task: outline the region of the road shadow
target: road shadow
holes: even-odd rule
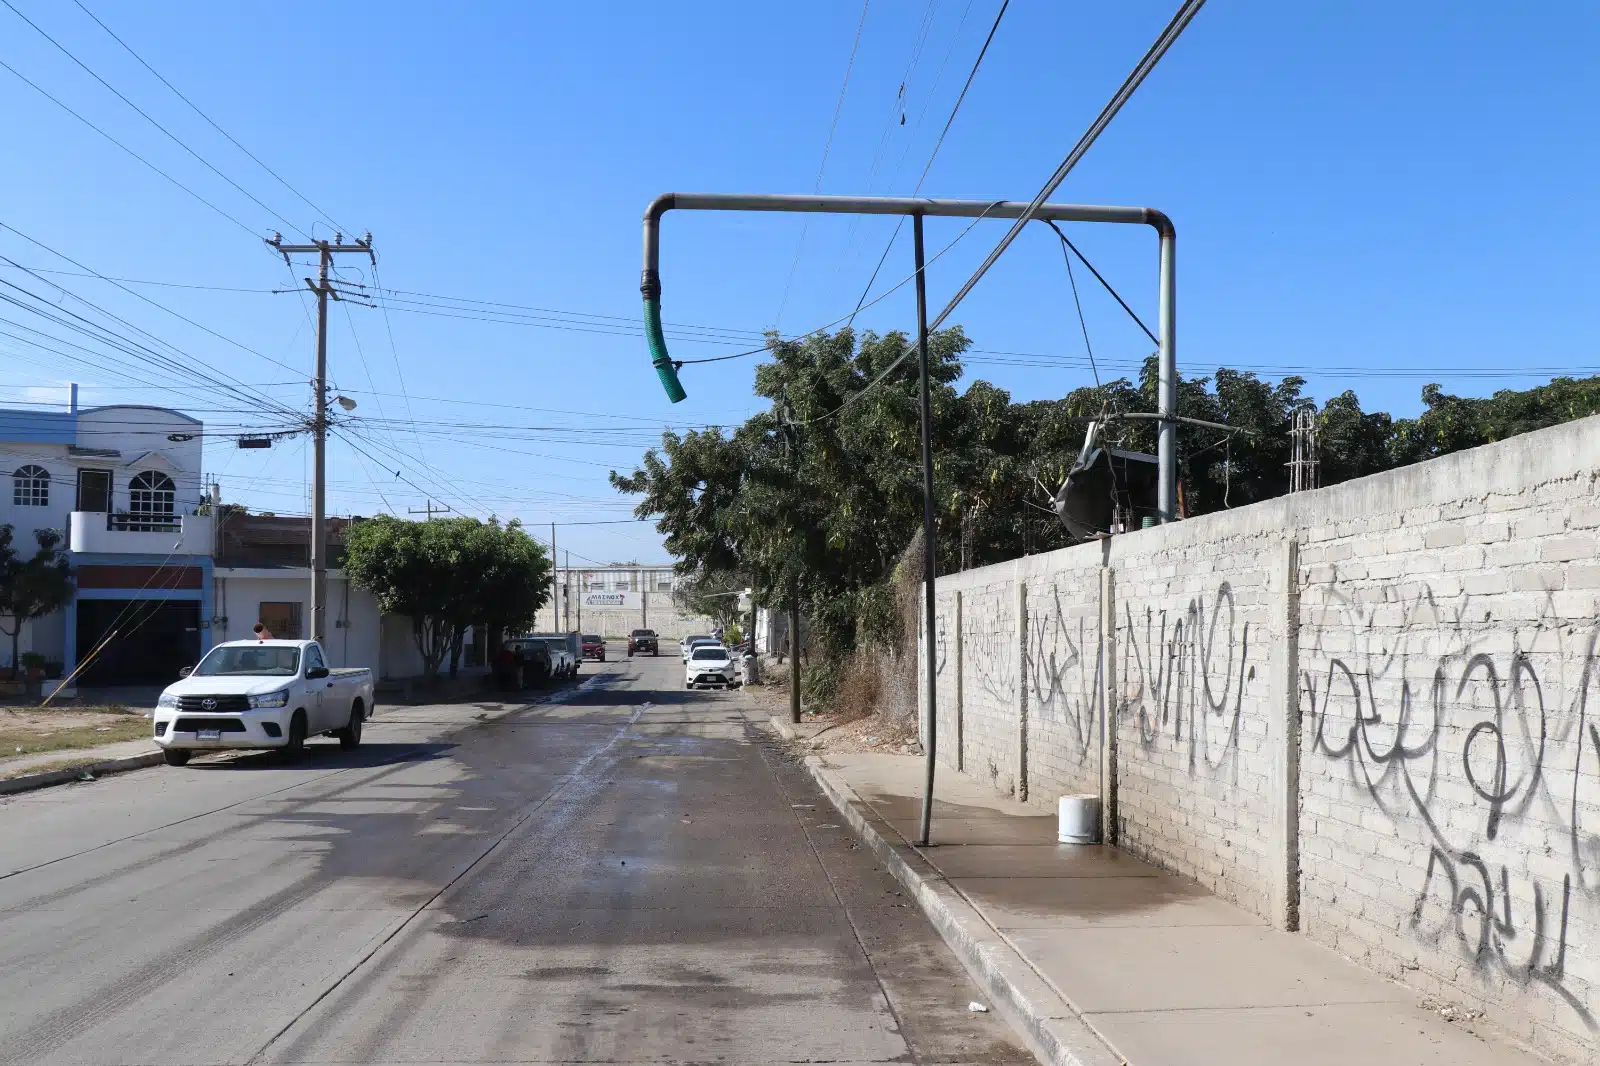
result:
[[[280,751],[263,751],[222,759],[200,759],[189,764],[188,770],[211,772],[274,770],[301,768],[319,770],[369,768],[404,762],[415,762],[441,758],[458,746],[452,742],[408,743],[369,742],[354,750],[341,749],[335,741],[325,744],[309,741],[300,756],[287,756]]]

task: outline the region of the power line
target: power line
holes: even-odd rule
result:
[[[1048,225],[1054,230],[1062,245],[1064,253],[1069,250],[1075,255],[1153,343],[1160,344],[1159,339],[1149,328],[1122,297],[1070,240],[1054,220],[1046,220]],[[1067,266],[1070,272],[1070,260]]]
[[[21,12],[10,0],[0,0],[3,4],[78,66],[188,153],[235,189],[290,228],[305,233],[206,159],[141,108],[47,32]]]
[[[0,229],[8,230],[33,245],[60,259],[111,283],[128,294],[240,350],[256,356],[292,372],[298,372],[298,368],[277,360],[209,328],[166,306],[99,274],[75,259],[4,222],[0,222]],[[144,335],[156,339],[154,335],[114,315],[88,300],[7,257],[0,257],[17,269],[29,274],[44,283]],[[159,341],[181,355],[180,350],[164,341]],[[201,360],[195,359],[218,373],[222,373]],[[236,384],[244,384],[234,377]]]
[[[926,261],[920,271],[914,271],[867,304],[818,327],[789,339],[793,342],[816,334],[847,321],[865,307],[870,307],[880,302],[914,279],[930,265],[952,249],[958,243],[980,222],[987,217],[989,211],[1004,201],[997,201],[977,216],[948,243]],[[697,360],[675,360],[674,365],[679,367],[701,363],[716,362],[758,354],[771,350],[772,345],[782,341],[771,341],[764,347],[734,354]]]
[[[157,174],[196,200],[253,237],[260,235],[253,229],[146,159],[1,59],[0,66],[69,114]]]
[[[176,95],[198,115],[244,154],[324,219],[341,231],[354,232],[332,220],[331,216],[250,151],[196,105],[153,67],[117,34],[79,0],[74,0],[78,7],[94,21],[125,50],[147,70]]]
[[[1003,0],[1001,5],[980,50],[924,167],[912,195],[918,195],[978,72],[1009,5],[1009,0]],[[860,310],[897,239],[904,225],[905,217],[901,216],[857,304],[856,313]]]
[[[1184,0],[1178,11],[1120,87],[1007,233],[939,314],[926,326],[930,333],[942,324],[1000,256],[1075,166],[1194,17],[1206,0]],[[886,378],[906,360],[915,349],[910,348],[895,360],[862,390],[850,396],[836,409],[809,421],[819,421],[840,413]]]
[[[1178,38],[1206,0],[1184,0],[1170,22],[1064,159],[1007,233],[929,325],[929,331],[937,328],[954,310],[1010,245],[1038,210],[1077,164]]]
[[[874,191],[876,180],[892,131],[905,125],[905,105],[914,74],[919,65],[933,23],[937,0],[928,0],[917,36],[914,42],[893,103],[885,122],[867,172],[864,192],[870,194]],[[962,28],[965,24],[974,0],[966,0],[958,27],[933,82],[934,90],[940,82]],[[840,250],[841,260],[853,243],[862,221],[862,215],[853,215]],[[919,115],[915,130],[920,130],[922,121],[926,116],[926,102]],[[904,163],[905,155],[903,151],[894,176]]]
[[[847,92],[871,0],[863,0],[862,8],[841,86],[814,184],[814,192],[820,192],[827,163]],[[781,322],[798,265],[802,254],[809,225],[809,216],[804,222],[783,292],[775,322]]]
[[[1095,360],[1072,266],[1072,259],[1067,249],[1064,235],[1062,235],[1061,249],[1068,276],[1075,307],[1089,361],[1097,389],[1101,384],[1100,374]]]

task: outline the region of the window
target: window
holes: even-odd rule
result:
[[[244,646],[234,645],[214,648],[192,672],[191,676],[201,677],[234,675],[291,677],[295,675],[298,661],[298,652],[296,648],[277,646]]]
[[[302,604],[298,602],[260,602],[258,612],[258,619],[275,639],[301,640],[301,618]]]
[[[133,530],[154,531],[171,525],[174,513],[175,487],[171,477],[156,471],[147,471],[134,476],[130,483],[130,520],[128,528]]]
[[[14,505],[19,506],[49,506],[50,473],[40,466],[29,464],[18,468],[14,473]]]
[[[655,576],[656,580],[655,587],[656,591],[671,591],[673,587],[673,574],[669,571],[656,572]]]
[[[306,647],[305,656],[305,664],[308,674],[311,670],[326,669],[326,664],[320,650],[316,645]]]

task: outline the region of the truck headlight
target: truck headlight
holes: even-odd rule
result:
[[[288,689],[284,689],[257,695],[248,696],[249,706],[253,709],[281,708],[286,705],[288,698]]]
[[[156,704],[156,709],[177,709],[180,705],[178,695],[167,692],[163,692],[157,699]]]

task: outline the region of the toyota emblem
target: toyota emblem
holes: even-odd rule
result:
[[[206,698],[201,701],[201,706],[206,710],[215,710],[217,706],[217,700],[213,698]]]

